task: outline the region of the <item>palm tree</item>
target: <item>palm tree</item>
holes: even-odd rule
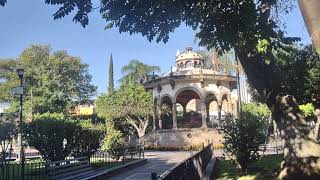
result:
[[[298,0],[301,13],[302,13],[303,17],[309,33],[312,38],[313,43],[319,55],[320,55],[320,1],[318,0]]]
[[[121,71],[124,76],[120,79],[121,83],[124,84],[128,83],[129,82],[139,82],[141,78],[143,78],[153,73],[154,72],[158,72],[160,71],[160,67],[158,66],[150,66],[139,61],[140,60],[133,59],[126,65],[122,67]]]

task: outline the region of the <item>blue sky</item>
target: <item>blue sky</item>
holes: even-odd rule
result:
[[[168,43],[162,43],[150,42],[145,38],[138,34],[134,35],[130,35],[126,33],[119,34],[117,29],[104,30],[105,23],[101,18],[98,11],[91,13],[90,18],[89,26],[84,29],[80,25],[72,22],[72,15],[59,20],[53,20],[52,15],[58,7],[46,5],[43,0],[8,0],[6,7],[0,7],[0,58],[16,58],[29,44],[50,44],[53,50],[67,50],[69,54],[81,57],[84,62],[90,65],[90,72],[93,77],[93,83],[98,86],[98,93],[105,92],[107,88],[108,64],[110,54],[112,53],[114,61],[115,80],[117,81],[121,75],[121,67],[126,64],[132,59],[138,59],[150,65],[157,65],[161,67],[162,72],[167,72],[174,63],[175,55],[177,50],[183,51],[186,46],[193,46],[195,50],[199,48],[194,42],[194,33],[190,28],[182,26],[175,31],[171,36]],[[298,8],[295,8],[292,13],[282,18],[286,23],[288,35],[302,37],[303,44],[310,43],[310,39],[308,35],[302,18]]]

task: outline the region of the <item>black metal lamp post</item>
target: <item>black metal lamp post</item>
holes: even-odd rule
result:
[[[239,61],[236,50],[235,52],[235,56],[236,66],[236,74],[237,86],[238,102],[238,106],[237,106],[238,108],[237,109],[239,115],[241,112],[241,88],[240,90],[241,86],[240,82],[239,69]]]
[[[24,180],[24,173],[25,157],[23,143],[22,127],[23,123],[23,89],[23,85],[24,69],[22,67],[18,67],[16,71],[17,71],[17,75],[19,76],[20,81],[20,85],[19,90],[20,88],[19,95],[20,93],[19,100],[20,101],[19,104],[20,104],[19,111],[19,122],[20,144],[20,160],[22,165],[21,178],[23,180]]]

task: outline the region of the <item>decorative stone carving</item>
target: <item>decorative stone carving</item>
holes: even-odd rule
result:
[[[162,90],[162,88],[160,84],[159,83],[157,87],[157,91],[159,94]]]
[[[169,82],[171,86],[171,87],[173,91],[175,87],[175,83],[174,78],[170,77]]]
[[[219,80],[216,85],[217,85],[217,86],[219,89],[222,85],[221,81]]]

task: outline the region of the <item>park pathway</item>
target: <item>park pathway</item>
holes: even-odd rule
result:
[[[176,165],[178,164],[185,159],[190,156],[190,152],[169,152],[163,151],[165,152],[153,151],[147,151],[149,152],[145,152],[145,158],[147,159],[147,163],[137,167],[133,167],[133,168],[116,176],[111,177],[106,179],[109,180],[150,180],[151,178],[151,172],[155,172],[159,175],[161,174],[171,167]]]

